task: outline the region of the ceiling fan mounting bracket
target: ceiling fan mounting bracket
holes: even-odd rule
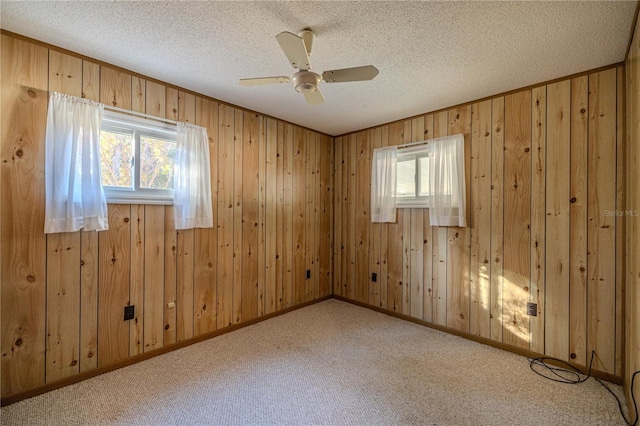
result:
[[[299,32],[298,36],[302,38],[304,42],[305,46],[308,56],[311,56],[312,52],[312,50],[313,42],[315,38],[315,34],[309,29],[303,29],[303,30]]]

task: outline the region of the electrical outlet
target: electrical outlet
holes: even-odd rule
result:
[[[135,305],[124,306],[124,321],[126,321],[134,319],[135,315]]]
[[[372,273],[372,282],[377,282],[377,273],[373,272],[375,273]]]
[[[527,302],[527,315],[532,316],[537,316],[537,305],[538,304],[529,302],[528,304]]]
[[[306,279],[310,279],[311,277],[311,270],[306,270]]]

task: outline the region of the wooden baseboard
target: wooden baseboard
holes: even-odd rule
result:
[[[0,398],[0,406],[5,406],[57,389],[106,373],[155,357],[200,342],[246,327],[326,300],[334,297],[330,295],[311,301],[307,302],[272,313],[244,322],[236,324],[217,330],[194,337],[190,339],[172,344],[155,350],[130,357],[111,364],[84,372],[26,391]]]
[[[530,358],[546,357],[544,354],[539,353],[525,349],[515,347],[486,338],[463,332],[448,327],[430,323],[426,321],[371,305],[336,295],[333,298],[395,317],[434,329],[461,337],[483,344],[510,352]],[[591,370],[591,376],[616,384],[622,385],[624,378],[615,375],[597,370]],[[552,359],[545,359],[545,362],[562,367],[564,363],[555,361]],[[572,363],[568,363],[580,371],[584,371],[584,367]]]

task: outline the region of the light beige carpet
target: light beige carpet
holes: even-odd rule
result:
[[[578,385],[554,383],[531,373],[526,358],[336,300],[328,300],[201,343],[3,408],[0,421],[4,425],[27,424],[129,424],[133,425],[196,424],[233,425],[237,424],[334,425],[408,424],[461,425],[614,425],[623,423],[614,400],[594,379]],[[621,386],[610,385],[621,398]]]

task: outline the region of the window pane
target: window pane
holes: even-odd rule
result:
[[[132,153],[132,144],[133,134],[129,133],[111,132],[102,130],[100,134],[101,165],[102,179],[103,185],[108,186],[123,187],[132,188],[132,169],[131,165]]]
[[[420,157],[419,160],[420,174],[419,172],[420,180],[419,196],[423,197],[431,195],[429,191],[429,161],[428,157]]]
[[[415,186],[415,159],[409,159],[411,160],[397,161],[397,198],[415,198],[416,193]]]
[[[163,189],[173,189],[174,160],[176,153],[176,142],[152,137],[150,136],[140,135],[140,188]]]

